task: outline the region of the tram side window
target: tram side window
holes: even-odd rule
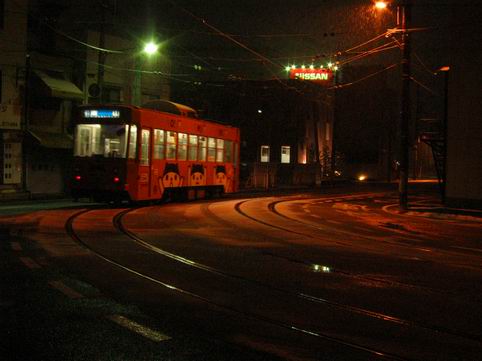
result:
[[[222,139],[217,139],[216,143],[217,147],[216,154],[216,162],[223,162],[224,160],[224,140]]]
[[[150,134],[150,130],[144,129],[142,129],[142,136],[141,155],[140,164],[143,165],[149,165],[149,152]]]
[[[207,138],[202,136],[199,136],[199,149],[198,160],[201,161],[206,161],[207,151]]]
[[[216,161],[215,160],[216,152],[216,139],[214,138],[208,138],[208,150],[207,161],[212,162]]]
[[[154,132],[154,146],[153,159],[164,159],[165,155],[164,156],[165,150],[165,130],[155,129]]]
[[[231,162],[233,161],[232,156],[232,146],[233,142],[231,141],[226,140],[225,143],[225,162]]]
[[[130,126],[129,147],[129,151],[128,158],[130,159],[134,159],[136,158],[137,138],[137,127],[136,125],[132,125]]]
[[[176,143],[177,133],[172,131],[167,131],[167,136],[166,140],[167,146],[167,150],[166,159],[171,160],[177,159],[176,158]]]
[[[188,156],[188,160],[192,161],[196,161],[197,160],[198,146],[198,136],[196,135],[189,135],[189,141]]]
[[[180,160],[186,160],[187,158],[187,147],[188,137],[186,133],[178,133],[178,155],[177,159]]]

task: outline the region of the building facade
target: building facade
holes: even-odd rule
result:
[[[0,80],[0,198],[32,198],[64,195],[69,192],[68,188],[73,145],[72,122],[75,107],[80,104],[109,102],[141,105],[144,101],[169,97],[169,86],[165,75],[169,73],[169,63],[165,57],[155,56],[148,59],[138,51],[140,44],[136,44],[133,36],[95,22],[81,21],[84,13],[87,20],[93,14],[91,9],[86,10],[85,4],[73,2],[34,0],[0,0]],[[102,21],[111,24],[115,22],[115,15],[106,8]]]
[[[333,91],[307,82],[298,80],[274,81],[233,81],[212,83],[194,84],[190,87],[172,88],[172,96],[175,101],[187,104],[201,110],[202,116],[208,118],[238,126],[241,132],[240,168],[240,187],[275,188],[279,186],[302,185],[313,185],[320,182],[323,177],[331,175],[333,134]]]
[[[27,13],[18,9],[27,9],[27,0],[12,1],[4,0],[0,2],[0,195],[6,195],[19,192],[24,188],[23,184],[25,171],[24,153],[22,152],[23,134],[24,125],[23,102],[25,91],[24,82],[25,78],[27,35]]]

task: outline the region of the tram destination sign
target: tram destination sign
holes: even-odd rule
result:
[[[333,79],[333,71],[330,69],[323,68],[325,69],[300,68],[291,68],[289,72],[289,79],[295,79],[306,80],[328,85],[332,83]]]
[[[120,118],[120,110],[102,109],[89,109],[83,111],[84,118]]]

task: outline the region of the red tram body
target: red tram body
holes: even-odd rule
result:
[[[225,192],[234,192],[238,190],[239,168],[239,146],[240,134],[238,128],[197,118],[194,109],[174,103],[163,101],[157,109],[142,108],[126,105],[87,105],[79,107],[75,121],[75,136],[72,193],[73,198],[90,197],[97,201],[118,201],[124,199],[135,201],[154,200],[169,197],[179,197],[194,199]]]

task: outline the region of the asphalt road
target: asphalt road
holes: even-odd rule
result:
[[[81,207],[36,211],[2,219],[11,230],[2,243],[2,313],[7,315],[3,343],[12,359],[82,359],[262,360],[279,359],[302,360],[478,360],[482,352],[482,226],[481,218],[469,212],[454,214],[433,212],[434,195],[412,194],[410,212],[399,214],[394,193],[371,190],[330,194],[305,193],[147,206],[135,208]]]

